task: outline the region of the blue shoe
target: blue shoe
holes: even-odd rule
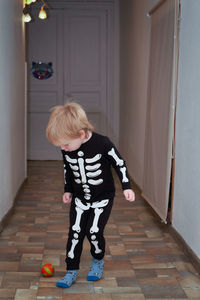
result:
[[[89,272],[87,276],[87,280],[90,281],[96,281],[100,279],[101,279],[103,272],[104,263],[104,259],[100,260],[98,260],[94,258],[92,260],[92,265]]]
[[[79,271],[75,270],[69,270],[63,278],[56,282],[56,286],[58,287],[65,288],[69,288],[76,280],[77,272]]]

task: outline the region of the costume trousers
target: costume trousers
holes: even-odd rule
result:
[[[91,255],[96,259],[103,259],[105,252],[105,239],[103,233],[111,212],[112,207],[113,203],[113,198],[95,202],[87,203],[76,197],[72,199],[70,210],[70,226],[68,235],[68,239],[66,247],[66,258],[67,270],[78,270],[82,251],[84,239],[86,235],[91,245]]]

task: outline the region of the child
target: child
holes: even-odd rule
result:
[[[66,250],[67,274],[55,284],[59,287],[68,288],[76,281],[84,239],[86,235],[91,245],[92,265],[87,277],[87,281],[94,281],[99,280],[102,276],[104,264],[105,240],[103,235],[104,229],[110,215],[111,210],[115,193],[114,182],[111,171],[111,166],[113,166],[121,182],[124,195],[126,199],[131,202],[135,200],[135,195],[130,186],[130,181],[125,163],[117,150],[108,137],[95,133],[93,127],[88,120],[85,112],[79,104],[71,102],[64,105],[54,107],[52,111],[46,131],[47,137],[50,142],[56,146],[61,147],[64,163],[65,185],[63,199],[63,203],[71,203],[70,212],[70,225]]]

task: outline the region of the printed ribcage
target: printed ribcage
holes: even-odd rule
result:
[[[83,158],[84,154],[81,150],[78,153],[78,159],[73,159],[71,158],[67,155],[65,155],[67,162],[69,162],[69,165],[73,172],[75,179],[74,179],[77,184],[82,184],[83,186],[83,190],[85,194],[84,197],[86,200],[90,200],[91,196],[91,193],[90,186],[87,185],[85,188],[86,183],[87,184],[94,185],[99,185],[103,182],[102,178],[95,179],[100,175],[102,174],[102,170],[100,169],[101,165],[100,163],[97,163],[101,158],[102,155],[100,154],[95,155],[94,157],[85,159]]]

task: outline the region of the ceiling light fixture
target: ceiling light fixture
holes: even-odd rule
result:
[[[25,23],[26,21],[26,23],[31,21],[32,19],[30,12],[31,12],[31,7],[39,0],[25,0],[25,6],[23,10],[23,19]],[[43,3],[40,10],[38,17],[41,19],[45,19],[47,18],[47,14],[44,8],[46,8],[44,7],[50,8],[47,4],[45,0],[41,0],[42,4]]]

